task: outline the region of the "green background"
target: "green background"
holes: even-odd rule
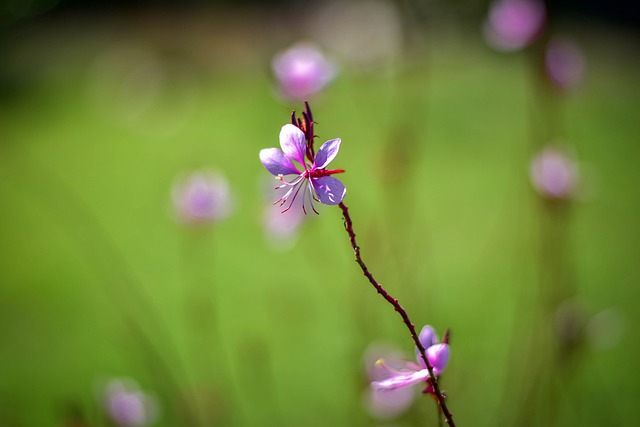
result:
[[[110,377],[131,377],[156,398],[162,411],[155,425],[306,426],[345,425],[437,425],[435,405],[420,395],[410,411],[392,422],[374,420],[362,406],[367,383],[362,357],[371,342],[388,342],[412,356],[412,343],[397,314],[376,295],[355,264],[338,207],[325,207],[305,222],[292,249],[277,250],[265,238],[261,217],[271,198],[262,192],[270,177],[258,160],[259,149],[278,146],[278,130],[301,105],[278,100],[269,71],[270,56],[294,40],[278,37],[259,42],[246,21],[235,15],[218,17],[220,40],[172,39],[151,17],[136,14],[121,19],[61,18],[38,23],[4,37],[0,119],[0,426],[109,425],[100,402],[101,385]],[[639,65],[628,34],[586,24],[574,29],[588,62],[584,85],[570,94],[555,93],[543,85],[534,65],[535,49],[506,56],[487,49],[475,28],[458,34],[435,28],[425,46],[379,72],[362,72],[344,63],[336,80],[312,103],[319,143],[338,136],[344,142],[332,166],[348,170],[340,177],[365,261],[376,277],[403,304],[418,327],[430,323],[441,333],[451,328],[451,361],[441,381],[458,425],[637,425],[640,386],[637,303],[640,299],[638,159]],[[174,221],[170,194],[175,178],[196,169],[215,169],[227,176],[235,202],[233,216],[211,226],[189,227]],[[542,201],[529,183],[529,158],[555,136],[572,147],[580,163],[581,189],[575,200],[555,204]],[[567,351],[556,351],[555,311],[569,303],[579,332]],[[562,255],[562,275],[550,274],[544,251]],[[604,325],[590,320],[604,310],[614,316]],[[611,336],[610,345],[594,346],[593,334]],[[550,304],[544,295],[552,287],[563,297]]]

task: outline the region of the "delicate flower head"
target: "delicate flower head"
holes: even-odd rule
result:
[[[418,364],[410,362],[406,362],[404,367],[398,368],[390,365],[381,359],[376,363],[385,373],[385,378],[381,380],[373,381],[371,386],[377,390],[395,390],[401,388],[428,381],[430,377],[428,370],[425,363],[419,353],[417,357]],[[427,325],[423,329],[420,335],[420,340],[423,345],[426,343],[433,343],[425,348],[427,358],[433,369],[433,374],[437,376],[441,374],[448,364],[450,353],[449,345],[446,343],[436,343],[437,339],[435,332],[431,326]],[[432,392],[431,385],[428,385],[424,392],[428,393]]]
[[[104,405],[106,411],[108,415],[116,425],[123,427],[135,427],[148,425],[156,419],[157,409],[155,401],[150,397],[139,389],[137,384],[134,381],[126,379],[114,379],[108,383],[105,390]]]
[[[554,38],[548,43],[545,54],[545,68],[546,74],[550,82],[558,89],[573,89],[581,83],[584,74],[585,64],[584,57],[579,47],[574,43],[567,39]]]
[[[539,0],[495,0],[491,6],[484,28],[485,38],[489,45],[498,50],[506,52],[516,51],[525,47],[531,43],[540,33],[545,21],[546,15],[545,7],[543,1]]]
[[[535,156],[532,161],[530,171],[532,184],[541,195],[551,199],[564,199],[570,197],[576,189],[578,182],[578,166],[569,154],[557,147],[548,146]]]
[[[325,142],[316,153],[313,149],[313,135],[311,126],[304,127],[305,131],[311,129],[311,136],[307,136],[300,127],[292,124],[287,124],[282,127],[280,134],[280,141],[281,149],[273,148],[264,149],[260,151],[260,159],[264,167],[282,183],[275,189],[288,188],[287,192],[275,202],[282,206],[287,205],[282,212],[288,211],[301,191],[303,213],[307,213],[306,208],[307,202],[313,211],[317,213],[313,204],[314,200],[327,205],[337,205],[345,198],[346,190],[341,181],[331,175],[343,172],[343,170],[330,170],[326,168],[337,155],[341,144],[341,139],[337,138]],[[308,114],[303,117],[310,117],[310,110]]]
[[[304,100],[311,97],[323,89],[334,77],[336,73],[336,67],[334,63],[325,57],[321,51],[311,43],[300,43],[291,47],[287,50],[276,55],[272,62],[272,68],[282,94],[288,98],[298,100]]]
[[[232,200],[228,184],[226,180],[221,174],[211,171],[195,171],[187,177],[176,182],[173,187],[172,196],[175,210],[180,220],[186,223],[193,223],[191,224],[214,222],[225,218],[232,212]]]

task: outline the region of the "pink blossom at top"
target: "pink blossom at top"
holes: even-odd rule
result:
[[[531,180],[534,187],[541,195],[553,199],[562,199],[570,197],[576,189],[578,181],[578,169],[577,165],[571,156],[560,148],[549,146],[546,147],[533,158],[530,169]]]
[[[172,193],[174,208],[180,220],[186,223],[199,224],[219,221],[227,217],[232,212],[232,200],[228,183],[222,175],[213,171],[195,171],[185,178],[178,180],[174,185]]]
[[[427,381],[430,376],[423,359],[418,355],[417,359],[419,364],[410,362],[406,362],[404,367],[399,368],[389,365],[384,360],[380,360],[376,363],[385,373],[385,379],[371,382],[372,387],[377,390],[394,390],[402,388]],[[437,339],[435,332],[431,326],[427,325],[423,329],[420,335],[420,341],[425,348],[427,357],[433,369],[433,374],[438,377],[446,367],[448,363],[450,352],[448,343],[436,343]],[[425,389],[425,392],[431,392],[431,385]]]
[[[546,16],[545,6],[542,0],[495,0],[491,6],[484,28],[485,38],[488,44],[497,50],[507,52],[519,50],[530,44],[541,32]]]
[[[334,63],[325,57],[321,51],[313,45],[308,43],[299,43],[276,55],[272,62],[272,69],[279,86],[280,90],[285,97],[297,100],[306,100],[322,90],[334,77],[336,73],[336,67]]]
[[[574,88],[580,84],[584,75],[585,63],[583,54],[579,47],[574,43],[568,39],[554,38],[548,43],[545,54],[545,70],[550,82],[556,87],[560,89],[570,89]]]
[[[108,383],[105,390],[104,405],[107,414],[115,424],[121,427],[136,427],[148,425],[154,421],[157,415],[157,408],[154,400],[139,389],[136,383],[132,380],[120,379],[114,379]]]
[[[275,202],[283,206],[288,202],[287,206],[282,212],[288,211],[301,191],[303,213],[307,214],[305,205],[308,202],[312,210],[317,213],[313,204],[313,200],[329,205],[339,204],[345,196],[346,190],[341,181],[331,175],[345,171],[342,170],[330,170],[326,169],[330,162],[337,156],[341,142],[339,138],[329,140],[322,145],[313,158],[308,155],[307,144],[305,135],[298,127],[288,123],[282,127],[279,138],[282,149],[272,148],[260,150],[260,159],[264,167],[282,183],[275,189],[288,188],[287,192]],[[292,176],[290,181],[285,180],[286,176]],[[299,166],[294,165],[294,160]]]

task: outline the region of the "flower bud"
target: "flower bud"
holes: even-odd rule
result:
[[[448,344],[436,344],[430,347],[426,351],[427,357],[429,361],[433,368],[433,374],[438,375],[443,371],[447,365],[449,358],[450,353]]]

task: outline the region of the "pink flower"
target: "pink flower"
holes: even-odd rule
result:
[[[148,425],[156,419],[157,409],[155,401],[143,392],[139,390],[138,386],[133,380],[119,379],[113,379],[106,386],[104,402],[105,409],[108,415],[116,425],[123,427],[135,427]]]
[[[578,183],[578,166],[569,154],[557,147],[547,146],[532,159],[530,171],[531,180],[534,187],[540,195],[553,199],[562,199],[570,197],[575,191]]]
[[[530,44],[539,34],[544,24],[546,13],[544,3],[540,0],[496,0],[491,6],[484,28],[485,39],[489,45],[498,50],[507,52],[519,50]]]
[[[394,390],[416,384],[425,382],[430,378],[428,370],[422,358],[418,355],[417,359],[419,364],[410,362],[406,362],[404,367],[397,368],[386,363],[381,359],[376,364],[383,370],[385,378],[371,383],[373,388],[377,390]],[[448,363],[450,352],[448,343],[437,343],[437,337],[432,327],[427,324],[423,329],[420,335],[420,341],[425,348],[427,357],[433,369],[433,374],[439,376]],[[431,392],[430,384],[425,390],[425,392]]]
[[[313,204],[313,200],[329,205],[335,205],[341,202],[345,196],[346,190],[341,181],[331,175],[345,171],[342,170],[330,170],[326,169],[330,162],[337,156],[341,142],[339,138],[333,139],[324,143],[313,157],[308,149],[305,134],[297,127],[291,124],[287,124],[282,127],[279,138],[282,150],[275,148],[264,149],[260,151],[260,159],[264,167],[283,183],[275,189],[289,187],[288,191],[275,202],[282,206],[289,201],[288,205],[282,212],[288,211],[302,189],[302,204],[303,212],[307,214],[305,206],[307,201],[313,211],[317,213]],[[292,176],[290,181],[285,180],[285,176]],[[300,166],[301,170],[293,163],[294,161]]]
[[[228,184],[226,180],[221,174],[211,171],[195,171],[187,177],[176,182],[173,187],[172,196],[175,210],[180,220],[186,223],[201,224],[219,221],[227,217],[232,212],[232,201]]]
[[[556,87],[560,89],[573,89],[581,83],[584,73],[585,66],[584,59],[582,52],[577,45],[569,40],[554,38],[549,43],[546,49],[545,58],[545,70],[550,82]]]
[[[301,43],[291,47],[287,50],[276,55],[272,62],[272,68],[282,94],[286,97],[291,99],[302,100],[308,99],[323,89],[334,77],[336,73],[336,68],[335,64],[326,58],[318,48],[311,44]]]

